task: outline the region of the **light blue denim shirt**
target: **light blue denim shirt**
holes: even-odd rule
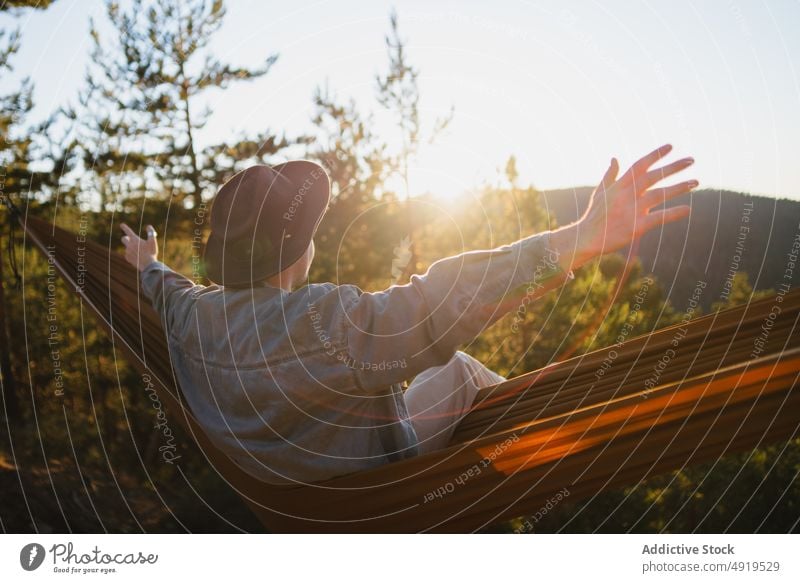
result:
[[[556,253],[550,249],[548,231],[492,250],[468,252],[434,262],[423,276],[413,275],[409,283],[377,293],[366,293],[354,285],[310,284],[290,293],[272,286],[241,289],[198,285],[156,260],[139,274],[143,293],[161,315],[176,376],[186,401],[212,441],[242,468],[268,484],[308,483],[373,467],[417,454],[417,440],[403,398],[402,383],[427,368],[447,363],[461,344],[469,341],[514,306],[496,307],[501,299],[522,286],[563,274],[555,263]]]

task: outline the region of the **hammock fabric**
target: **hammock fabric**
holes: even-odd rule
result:
[[[473,410],[463,419],[449,448],[310,486],[268,486],[249,475],[213,446],[183,401],[175,380],[160,317],[140,293],[136,270],[121,255],[91,241],[85,241],[81,258],[75,234],[32,216],[20,220],[29,238],[47,256],[135,367],[150,374],[163,403],[182,422],[212,466],[245,501],[271,532],[471,532],[504,519],[535,513],[561,492],[572,500],[589,497],[606,489],[634,485],[645,478],[797,435],[800,427],[800,348],[797,329],[800,312],[800,289],[718,312],[557,363],[480,391]]]

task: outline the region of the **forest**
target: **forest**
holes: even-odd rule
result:
[[[120,222],[142,229],[149,223],[158,230],[163,262],[200,283],[209,283],[196,261],[208,232],[208,206],[218,186],[235,172],[255,163],[273,164],[291,158],[308,158],[324,164],[332,179],[332,202],[317,234],[310,282],[352,283],[375,292],[424,272],[434,260],[473,249],[488,249],[579,218],[593,186],[547,192],[520,182],[517,157],[511,156],[498,174],[454,203],[431,194],[409,197],[408,176],[423,141],[436,141],[459,110],[432,120],[419,105],[423,91],[420,70],[404,43],[401,19],[393,12],[386,21],[385,69],[372,80],[375,100],[362,104],[321,83],[312,95],[314,135],[294,135],[278,126],[202,147],[195,138],[214,112],[196,108],[211,91],[228,91],[268,74],[281,55],[265,53],[260,68],[242,68],[220,61],[208,46],[227,15],[222,0],[135,0],[126,9],[107,1],[105,17],[115,33],[112,38],[92,26],[90,61],[80,98],[34,123],[30,115],[38,95],[30,80],[0,99],[0,194],[23,211],[122,252]],[[263,532],[263,528],[219,475],[211,471],[190,436],[173,426],[167,458],[149,386],[124,358],[40,252],[24,239],[5,205],[0,205],[0,316],[3,423],[0,440],[0,528],[5,532]],[[681,321],[692,304],[691,318],[771,295],[800,228],[800,202],[705,188],[691,194],[692,219],[646,235],[636,249],[604,256],[579,269],[573,282],[499,321],[463,350],[508,378],[616,342],[622,330],[630,339]],[[796,532],[800,521],[800,439],[763,445],[582,500],[559,499],[547,511],[493,526],[489,532]],[[0,72],[11,73],[23,36],[15,29],[0,31]],[[403,139],[392,142],[377,133],[371,119],[376,110],[392,117]],[[49,2],[16,0],[0,4],[9,15],[48,9]],[[741,237],[742,216],[748,216],[747,238]],[[697,281],[708,282],[693,304]],[[165,459],[181,459],[180,471]]]

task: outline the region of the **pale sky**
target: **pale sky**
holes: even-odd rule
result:
[[[244,130],[277,129],[293,134],[311,131],[312,89],[326,80],[340,97],[354,97],[365,110],[378,108],[374,98],[375,75],[386,67],[384,40],[391,6],[396,5],[411,61],[421,70],[422,107],[429,122],[455,105],[455,120],[436,146],[424,147],[411,172],[413,193],[427,190],[452,196],[496,175],[510,154],[516,154],[522,182],[546,189],[598,183],[612,155],[625,167],[640,155],[667,141],[676,146],[670,159],[690,154],[697,160],[693,171],[680,179],[698,178],[702,187],[723,188],[800,200],[800,2],[780,1],[561,2],[489,1],[255,1],[227,1],[228,17],[211,45],[219,59],[238,65],[254,65],[276,51],[281,56],[270,74],[254,83],[235,84],[208,97],[215,114],[198,138],[201,143],[233,139]],[[74,99],[82,82],[89,49],[88,15],[104,23],[103,3],[98,0],[58,0],[48,11],[25,11],[16,23],[22,28],[22,49],[15,62],[17,72],[35,80],[36,118]],[[0,94],[15,87],[19,75],[0,80]],[[389,142],[395,140],[391,124],[377,124]],[[5,29],[13,20],[4,16],[1,23]]]

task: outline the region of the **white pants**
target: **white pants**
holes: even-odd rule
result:
[[[417,433],[419,455],[447,447],[459,422],[469,410],[479,389],[504,381],[505,378],[487,368],[480,362],[463,352],[459,351],[444,365],[430,368],[418,374],[405,392],[405,401],[412,425]]]

